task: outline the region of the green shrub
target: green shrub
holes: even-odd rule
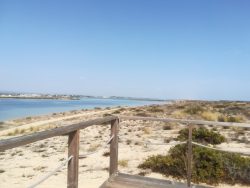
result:
[[[250,185],[250,158],[244,158],[237,154],[231,154],[217,151],[197,146],[193,146],[193,151],[192,174],[192,182],[199,183],[201,182],[206,183],[213,185],[220,183],[228,183],[233,184],[238,183],[243,184]],[[183,144],[181,145],[177,145],[169,150],[169,155],[160,155],[152,156],[147,159],[141,164],[138,167],[142,169],[150,169],[154,172],[160,173],[166,176],[171,176],[178,179],[186,179],[187,175],[187,144]]]
[[[239,155],[229,153],[225,153],[224,156],[224,168],[227,173],[225,175],[226,181],[235,183],[250,184],[250,158],[242,157]]]
[[[194,128],[192,132],[192,140],[196,142],[203,143],[215,144],[219,144],[226,141],[226,138],[222,135],[213,131],[214,130],[209,130],[205,128],[201,127],[202,128]],[[188,139],[188,130],[187,128],[179,131],[179,137],[178,135],[177,140],[182,141],[184,141]]]

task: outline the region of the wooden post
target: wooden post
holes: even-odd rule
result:
[[[187,185],[189,188],[191,187],[191,183],[192,169],[192,126],[190,123],[188,126],[189,131],[188,138],[188,157],[187,155],[188,159],[187,164],[188,165],[187,174]]]
[[[118,139],[119,123],[119,119],[116,119],[111,121],[111,136],[113,136],[113,138],[110,143],[110,161],[109,174],[110,176],[115,173],[117,173],[118,169]]]
[[[67,187],[70,188],[77,188],[78,186],[78,164],[79,158],[78,160],[79,154],[79,130],[77,130],[70,133],[69,132],[68,143],[68,156],[69,158],[72,154],[73,158],[68,162],[68,172]]]

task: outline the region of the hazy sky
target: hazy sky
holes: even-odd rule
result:
[[[109,96],[111,95],[176,99],[215,99],[250,100],[250,0],[244,0],[122,0],[91,0],[87,1],[39,0],[0,0],[0,91],[15,91],[53,93],[65,93]]]

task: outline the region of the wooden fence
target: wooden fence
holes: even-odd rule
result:
[[[80,130],[88,127],[93,125],[97,125],[110,123],[111,125],[110,153],[110,161],[109,174],[110,176],[118,172],[118,142],[119,120],[138,120],[149,121],[172,122],[176,122],[185,124],[189,127],[188,146],[188,155],[187,184],[189,188],[191,186],[192,162],[192,133],[193,125],[197,125],[230,126],[237,127],[250,128],[250,124],[244,123],[215,122],[209,121],[194,120],[190,120],[167,118],[141,117],[132,116],[132,117],[126,116],[110,116],[87,121],[81,123],[65,126],[44,131],[23,136],[8,139],[0,140],[0,152],[2,152],[9,149],[14,148],[28,144],[45,139],[57,136],[68,136],[68,154],[67,187],[70,188],[78,188],[78,172],[79,150],[79,140]]]

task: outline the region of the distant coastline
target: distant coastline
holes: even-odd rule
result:
[[[80,98],[66,97],[46,97],[44,96],[38,97],[26,96],[28,97],[22,96],[0,96],[0,99],[39,99],[43,100],[44,99],[59,100],[80,100]]]
[[[158,99],[150,98],[146,98],[130,97],[112,96],[108,97],[102,96],[96,96],[78,95],[65,95],[59,94],[61,95],[45,94],[36,94],[18,93],[0,93],[0,99],[43,99],[62,100],[81,100],[79,99],[84,98],[103,99],[108,99],[123,100],[127,100],[146,101],[154,101],[159,102],[170,101],[168,100]]]

